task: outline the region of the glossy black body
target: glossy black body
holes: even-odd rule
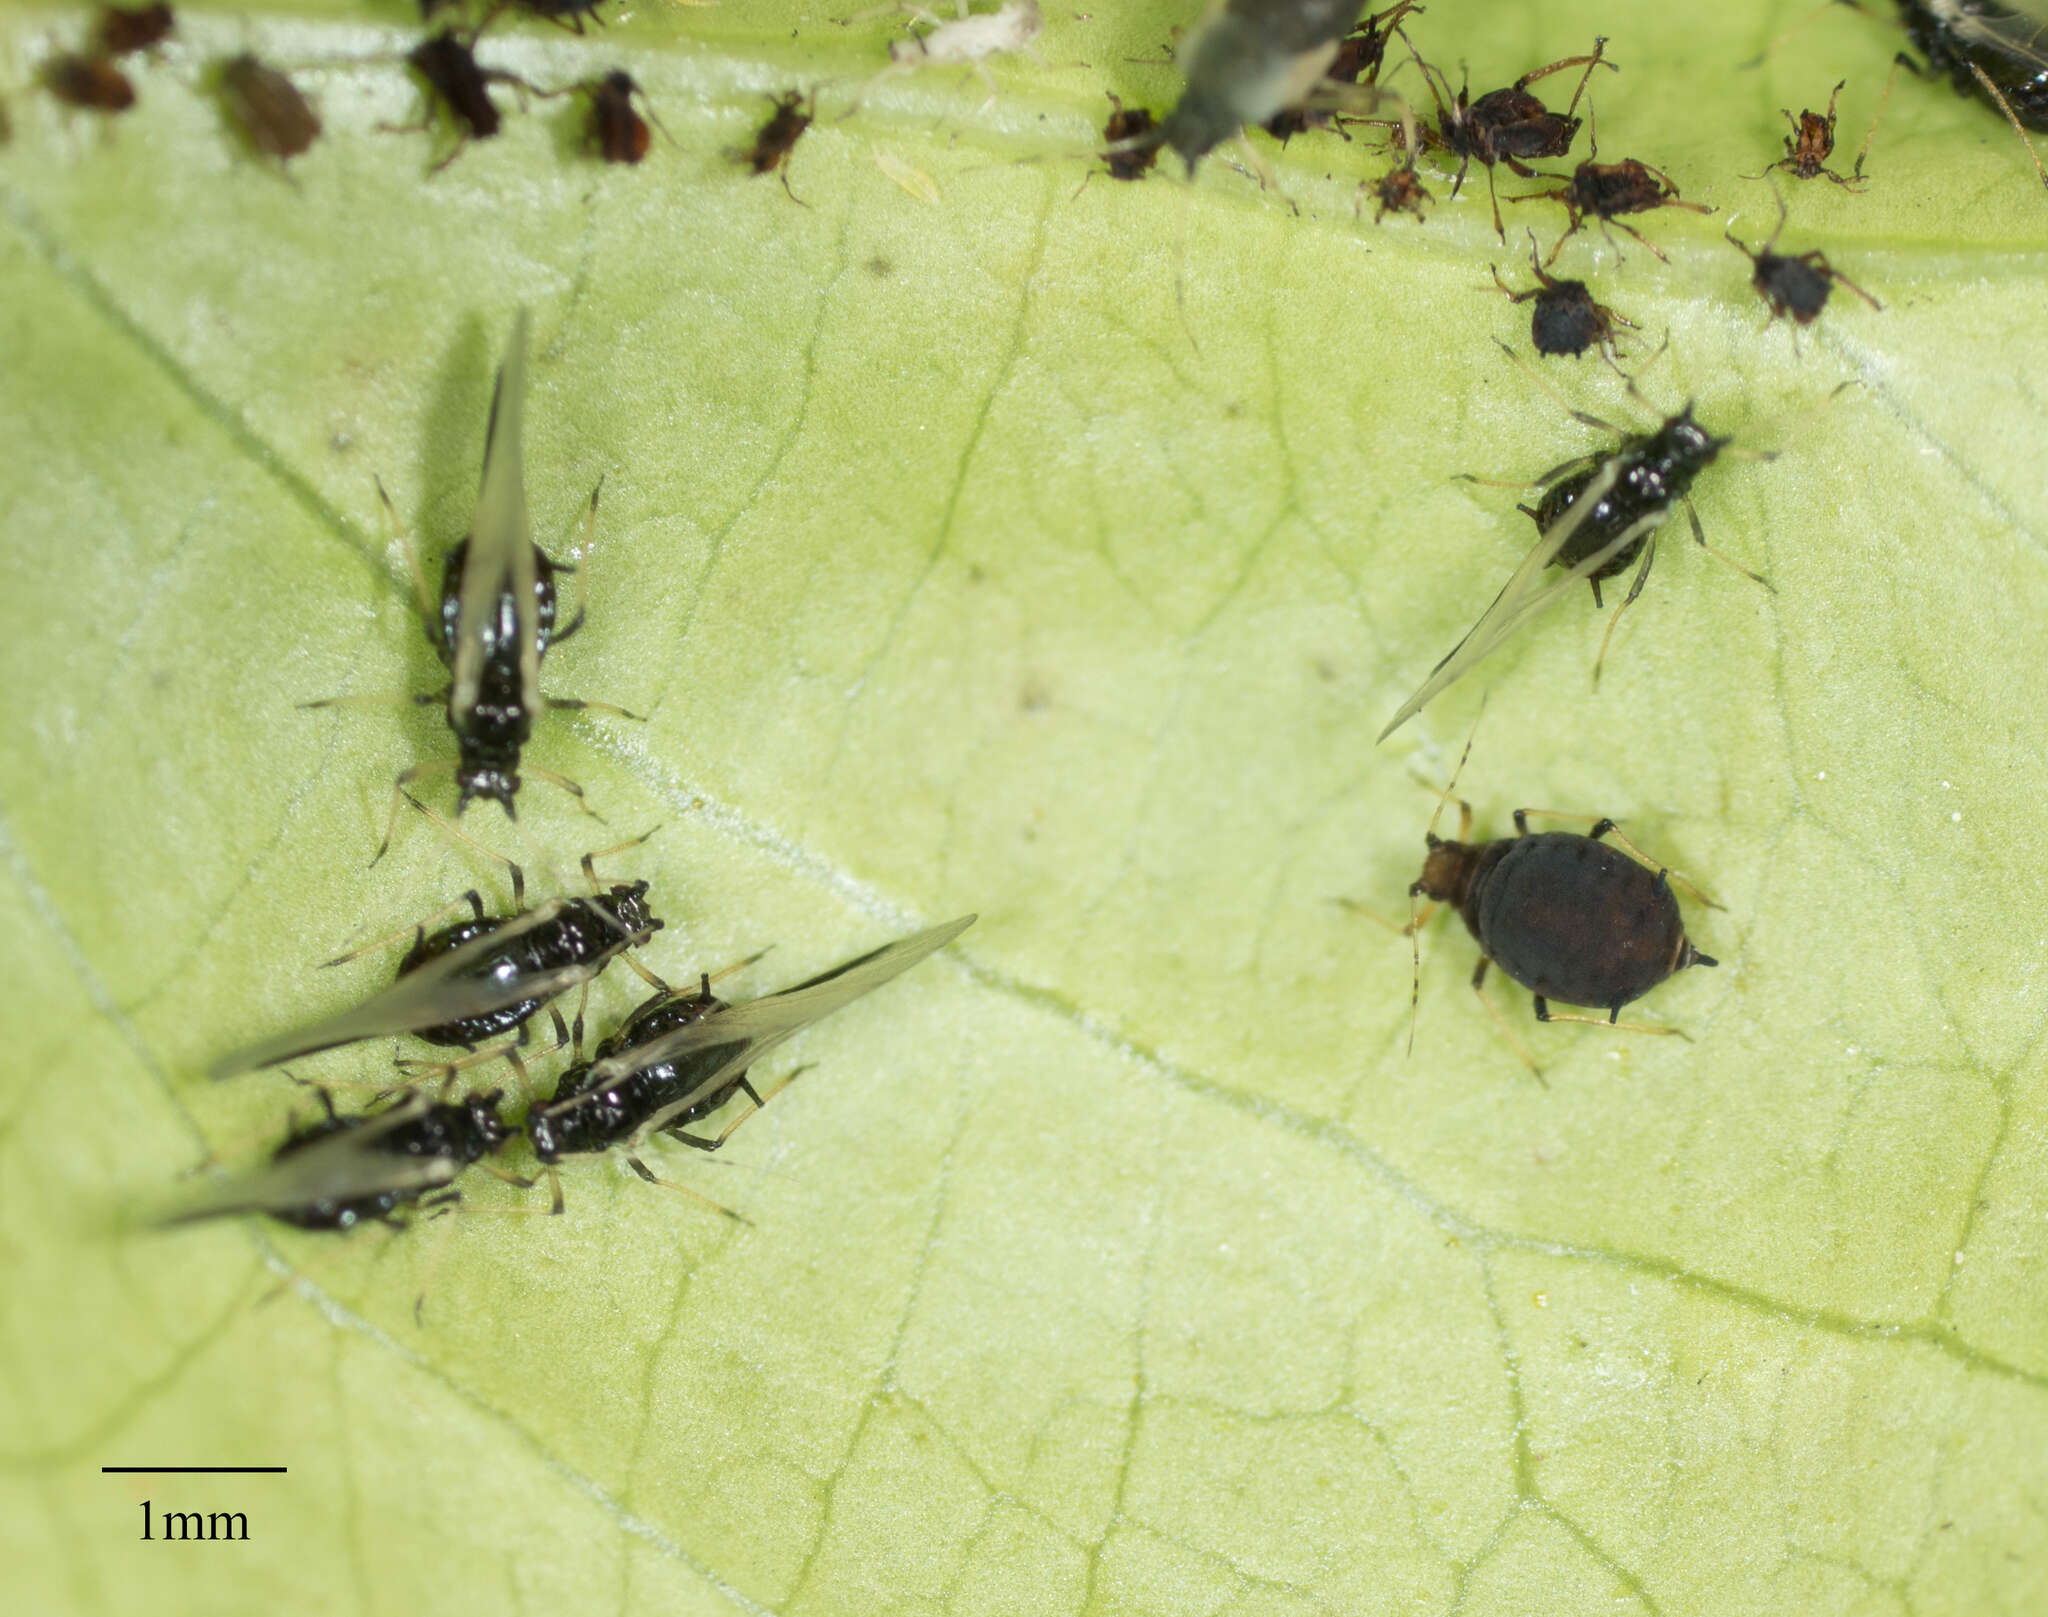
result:
[[[475,58],[470,44],[462,40],[449,28],[420,43],[406,59],[444,103],[469,138],[482,139],[495,136],[501,129],[502,117],[489,95],[487,75]]]
[[[1455,108],[1440,110],[1438,136],[1442,145],[1460,156],[1475,159],[1487,166],[1503,161],[1519,171],[1524,162],[1565,156],[1583,121],[1576,117],[1551,112],[1536,95],[1517,85],[1490,92],[1468,105],[1462,90]]]
[[[1525,508],[1542,532],[1548,533],[1606,465],[1618,461],[1621,468],[1613,484],[1552,558],[1551,565],[1569,568],[1597,553],[1631,526],[1654,513],[1662,513],[1688,492],[1698,473],[1711,464],[1729,440],[1714,436],[1697,424],[1689,404],[1681,414],[1666,421],[1655,433],[1629,437],[1618,449],[1547,488],[1534,508]],[[1598,606],[1601,600],[1600,582],[1625,570],[1652,536],[1653,529],[1638,536],[1588,576]]]
[[[373,1138],[363,1149],[377,1155],[443,1159],[462,1169],[496,1152],[514,1134],[497,1115],[502,1090],[469,1095],[460,1102],[433,1104],[419,1117],[394,1126]],[[420,1188],[404,1188],[345,1198],[314,1198],[297,1207],[270,1209],[272,1216],[302,1229],[343,1231],[367,1220],[391,1221],[396,1208],[419,1200],[423,1193]],[[357,1131],[377,1121],[379,1114],[338,1116],[324,1090],[320,1093],[328,1115],[292,1132],[273,1154],[273,1162],[285,1160],[325,1139]]]
[[[54,97],[70,106],[109,113],[117,113],[132,108],[136,99],[133,85],[124,72],[106,58],[65,53],[54,56],[44,63],[41,72],[42,83]]]
[[[1652,872],[1613,847],[1584,835],[1554,831],[1500,840],[1470,848],[1472,874],[1456,906],[1484,956],[1541,999],[1616,1013],[1688,963],[1691,951],[1667,876]]]
[[[646,882],[613,885],[607,893],[566,901],[551,918],[519,933],[500,949],[486,952],[454,981],[493,981],[515,987],[520,981],[584,964],[600,969],[622,951],[663,926],[645,903]],[[495,1011],[414,1030],[417,1037],[433,1044],[471,1048],[519,1028],[547,1002],[546,996],[517,1000]],[[418,938],[398,966],[399,977],[507,925],[508,918],[478,916]]]
[[[458,743],[457,780],[460,810],[479,797],[493,798],[514,818],[520,756],[538,716],[525,701],[519,651],[519,625],[515,595],[509,583],[500,589],[496,609],[481,622],[483,646],[476,703],[466,711],[457,708],[451,684],[446,720]],[[461,610],[460,592],[468,545],[466,539],[451,550],[444,566],[438,624],[429,624],[429,635],[442,662],[452,669]],[[573,621],[558,636],[553,632],[558,601],[553,577],[559,567],[534,545],[536,660],[544,658],[550,646],[570,637],[581,624]]]
[[[122,55],[147,49],[161,42],[175,27],[175,16],[171,5],[159,2],[132,9],[104,6],[100,8],[95,29],[100,47],[107,55]]]
[[[1934,71],[1948,73],[1958,93],[1983,95],[1982,87],[1971,70],[1973,63],[2003,94],[2020,121],[2036,130],[2048,130],[2048,17],[2037,11],[2021,10],[1989,0],[1900,0],[1901,17],[1908,34]]]
[[[254,148],[281,161],[304,153],[322,131],[318,115],[285,74],[264,64],[253,55],[245,52],[227,61],[221,69],[220,87],[224,105]]]
[[[645,158],[651,142],[651,128],[632,102],[639,89],[635,80],[623,70],[614,70],[585,87],[590,105],[590,140],[607,162],[637,164]]]
[[[618,1030],[597,1046],[590,1060],[576,1063],[563,1073],[552,1100],[529,1113],[527,1130],[538,1159],[546,1165],[567,1154],[600,1152],[630,1139],[643,1123],[664,1107],[688,1095],[723,1060],[731,1046],[714,1046],[694,1052],[684,1061],[651,1064],[609,1085],[593,1085],[591,1065],[623,1054],[675,1030],[703,1021],[728,1007],[709,991],[708,982],[692,995],[660,994],[639,1005]],[[743,1071],[678,1114],[660,1131],[688,1139],[681,1126],[717,1110],[739,1089],[758,1101]]]

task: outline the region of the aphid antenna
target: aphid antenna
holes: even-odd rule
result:
[[[475,889],[471,889],[427,917],[335,957],[319,962],[319,969],[327,969],[349,963],[365,955],[405,940],[416,941],[424,937],[430,928],[437,928],[443,919],[465,907],[470,908],[476,919],[483,919],[483,906],[480,893]]]
[[[2048,188],[2048,168],[2044,166],[2040,155],[2004,94],[1975,59],[1968,61],[1970,71],[1982,89],[1994,102],[2023,142],[2045,188]]]
[[[1900,51],[1895,56],[1875,113],[1858,150],[1850,181],[1842,183],[1854,190],[1855,184],[1864,180],[1864,164],[1878,126],[1885,115],[1901,68],[1910,65],[1908,58]]]
[[[1558,386],[1529,364],[1508,344],[1495,338],[1496,345],[1516,368],[1535,385],[1546,394],[1568,415],[1583,425],[1616,437],[1624,436],[1622,429],[1573,405]],[[1547,477],[1538,482],[1549,481]]]
[[[465,845],[490,860],[505,867],[509,875],[514,910],[524,909],[525,882],[523,868],[515,861],[483,844],[455,823],[428,807],[401,785],[396,794],[428,821],[446,838]],[[379,848],[379,858],[390,841],[391,832],[387,825],[385,844]],[[393,813],[395,819],[398,804],[394,800]]]
[[[441,642],[441,616],[438,599],[429,581],[416,543],[408,526],[403,523],[380,477],[373,474],[373,483],[391,531],[401,542],[423,621],[438,646]]]

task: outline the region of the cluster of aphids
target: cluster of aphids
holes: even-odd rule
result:
[[[563,1157],[620,1148],[641,1177],[662,1183],[639,1154],[656,1135],[712,1152],[763,1102],[748,1074],[755,1063],[797,1032],[899,975],[972,925],[971,915],[893,942],[770,995],[733,1005],[713,995],[711,974],[677,990],[647,968],[635,955],[662,928],[645,881],[600,884],[592,853],[580,862],[590,892],[527,906],[523,873],[511,864],[513,913],[490,915],[477,891],[465,894],[469,917],[434,930],[419,924],[391,985],[353,1008],[222,1056],[209,1070],[217,1080],[365,1040],[405,1035],[462,1054],[440,1061],[404,1059],[381,1107],[343,1116],[321,1088],[322,1116],[292,1128],[264,1167],[170,1210],[166,1223],[259,1210],[306,1229],[343,1230],[369,1219],[396,1223],[418,1208],[452,1202],[456,1176],[525,1138],[562,1211],[556,1165]],[[443,703],[457,746],[458,813],[474,797],[489,797],[513,814],[523,750],[539,713],[596,705],[544,696],[539,684],[543,658],[583,622],[558,623],[555,578],[571,565],[552,560],[530,539],[521,450],[529,319],[517,315],[494,390],[478,506],[468,536],[449,553],[438,597],[420,586],[428,636],[451,674],[447,690],[425,700]],[[502,1057],[526,1089],[530,1081],[519,1049],[542,1009],[573,1056],[548,1098],[526,1093],[523,1117],[508,1119],[502,1088],[453,1095],[461,1071]],[[570,1030],[553,1002],[584,989],[618,959],[649,982],[654,992],[585,1057],[581,1007]],[[741,1095],[751,1107],[714,1136],[689,1129]],[[399,777],[398,794],[417,779],[451,766],[422,764]],[[494,1168],[504,1178],[529,1187],[536,1181]]]
[[[1664,255],[1623,217],[1671,207],[1712,211],[1682,198],[1670,176],[1638,158],[1599,162],[1596,143],[1569,174],[1542,174],[1531,163],[1569,158],[1578,131],[1594,117],[1588,91],[1597,70],[1619,70],[1597,38],[1589,51],[1533,67],[1508,85],[1474,98],[1421,55],[1407,31],[1425,7],[1406,0],[1365,16],[1359,0],[1219,0],[1177,52],[1186,90],[1163,116],[1113,100],[1102,157],[1117,180],[1140,180],[1164,148],[1194,166],[1226,140],[1258,128],[1283,142],[1319,129],[1363,124],[1393,131],[1399,158],[1383,177],[1360,188],[1387,211],[1421,212],[1430,197],[1416,166],[1425,152],[1451,163],[1454,197],[1475,162],[1487,171],[1495,231],[1506,241],[1494,169],[1554,184],[1507,199],[1561,203],[1567,225],[1545,259],[1530,232],[1535,286],[1516,292],[1494,271],[1495,284],[1515,302],[1532,302],[1532,337],[1539,354],[1577,356],[1596,346],[1613,363],[1616,324],[1631,324],[1594,299],[1584,282],[1553,278],[1546,267],[1586,221],[1621,227],[1661,260]],[[1457,779],[1455,772],[1427,832],[1427,862],[1409,897],[1456,908],[1481,950],[1474,991],[1494,963],[1532,992],[1538,1020],[1600,1020],[1551,1015],[1551,999],[1600,1011],[1611,1025],[1625,1006],[1688,965],[1716,965],[1687,938],[1668,871],[1614,850],[1615,823],[1599,817],[1588,833],[1529,833],[1528,811],[1515,812],[1516,838],[1473,844],[1465,805],[1457,840],[1438,838],[1435,828]],[[1615,625],[1646,584],[1659,531],[1682,503],[1701,548],[1768,590],[1765,579],[1708,548],[1689,490],[1730,444],[1696,420],[1690,404],[1649,432],[1626,432],[1576,410],[1576,419],[1615,436],[1613,447],[1569,460],[1537,479],[1536,543],[1476,623],[1386,725],[1381,741],[1580,579],[1602,606],[1602,583],[1635,568],[1594,661],[1595,682]],[[1932,68],[1996,105],[2017,129],[2048,127],[2048,18],[1990,0],[1900,0],[1907,26]],[[1776,317],[1811,324],[1838,283],[1878,306],[1818,253],[1779,255],[1776,231],[1761,248],[1727,237],[1751,259],[1753,285]],[[1839,83],[1824,114],[1803,109],[1770,169],[1860,190],[1869,135],[1848,176],[1831,170]],[[1411,64],[1428,95],[1431,119],[1392,87],[1400,66]],[[1535,87],[1577,68],[1569,103],[1553,110]],[[1246,139],[1248,165],[1262,171],[1265,161]],[[1406,930],[1414,936],[1427,914],[1415,911]]]

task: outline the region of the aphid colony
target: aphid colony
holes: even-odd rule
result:
[[[492,915],[475,889],[462,897],[470,916],[443,926],[417,925],[391,985],[341,1013],[260,1040],[215,1060],[208,1072],[217,1080],[371,1039],[406,1035],[460,1056],[399,1060],[398,1097],[363,1114],[341,1115],[321,1089],[322,1116],[291,1128],[265,1166],[173,1206],[161,1221],[178,1224],[229,1213],[263,1211],[303,1228],[339,1230],[453,1200],[452,1180],[524,1137],[552,1185],[554,1212],[564,1207],[556,1166],[564,1157],[620,1148],[640,1177],[665,1184],[640,1155],[654,1136],[716,1151],[751,1110],[713,1137],[688,1131],[739,1095],[762,1105],[749,1072],[783,1041],[892,979],[967,930],[972,915],[899,939],[779,991],[734,1005],[714,995],[704,972],[694,990],[675,990],[636,957],[662,928],[645,881],[601,883],[595,861],[638,845],[644,837],[581,860],[589,892],[527,906],[524,872],[510,861],[513,912]],[[557,632],[554,576],[562,571],[530,539],[521,444],[530,321],[519,311],[494,386],[481,489],[469,535],[450,552],[439,596],[429,594],[414,558],[428,636],[452,675],[440,701],[456,741],[457,812],[480,795],[513,812],[532,717],[550,707],[586,706],[540,695],[541,658],[583,622],[583,610]],[[461,1071],[503,1058],[526,1092],[532,1084],[521,1050],[544,1008],[555,1027],[555,1049],[574,1044],[573,1058],[547,1098],[527,1092],[523,1118],[507,1118],[502,1087],[450,1098]],[[615,961],[622,961],[654,990],[586,1059],[581,1005],[569,1030],[554,1002],[588,986]],[[401,776],[396,797],[437,820],[405,787],[435,767],[422,764]]]

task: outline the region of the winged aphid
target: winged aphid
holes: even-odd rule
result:
[[[411,1034],[438,1045],[470,1048],[517,1029],[559,994],[593,980],[613,961],[644,942],[664,925],[645,902],[647,883],[617,884],[586,897],[559,898],[508,917],[487,917],[475,892],[465,895],[474,917],[430,934],[420,927],[392,985],[358,1005],[315,1024],[253,1043],[214,1062],[207,1071],[217,1079],[371,1038]]]
[[[341,1231],[369,1221],[397,1223],[400,1208],[446,1204],[460,1194],[447,1188],[463,1169],[493,1155],[518,1133],[498,1116],[502,1091],[475,1092],[457,1101],[434,1101],[416,1091],[375,1112],[338,1115],[326,1090],[317,1088],[325,1116],[292,1128],[263,1168],[225,1182],[172,1207],[156,1220],[168,1226],[256,1211],[304,1229]]]
[[[664,992],[642,1004],[588,1062],[578,1062],[564,1073],[551,1100],[533,1108],[526,1126],[540,1162],[551,1167],[564,1155],[625,1146],[630,1151],[653,1135],[664,1134],[705,1150],[716,1150],[738,1122],[714,1138],[690,1135],[682,1126],[714,1112],[739,1092],[762,1104],[748,1077],[749,1069],[777,1046],[814,1023],[886,984],[962,934],[978,917],[969,915],[879,947],[783,990],[735,1005],[713,996],[708,977],[692,995]]]
[[[2025,143],[2046,186],[2048,175],[2024,130],[2048,130],[2048,0],[2022,0],[2018,5],[1992,0],[1899,0],[1906,31],[1936,73],[1948,73],[1959,94],[1978,93],[2005,116]]]

